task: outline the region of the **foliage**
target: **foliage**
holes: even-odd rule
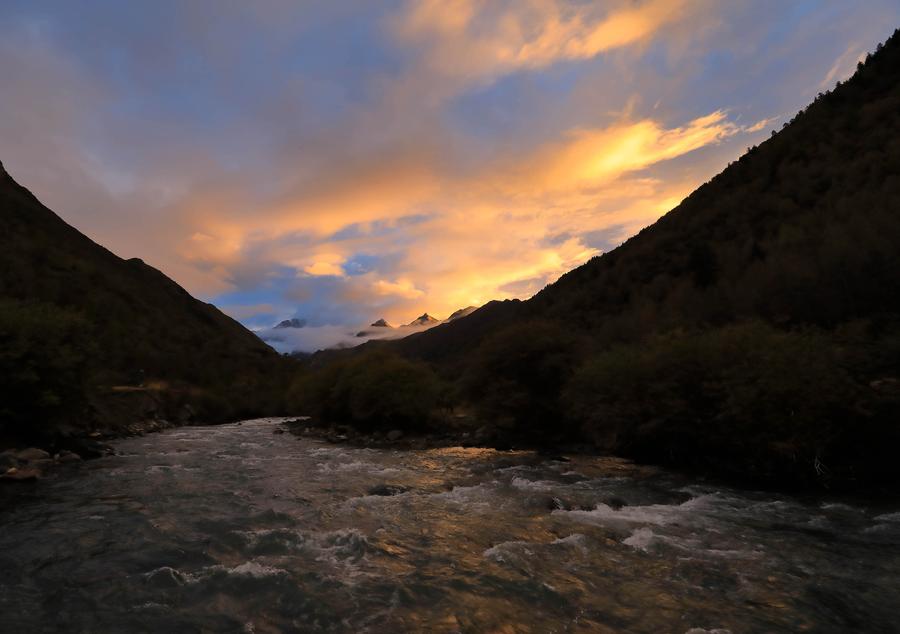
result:
[[[900,439],[900,221],[900,30],[861,65],[853,77],[817,99],[770,138],[741,157],[654,224],[615,249],[570,272],[526,302],[492,302],[467,317],[385,346],[409,357],[427,360],[446,376],[460,375],[458,388],[466,409],[474,408],[487,426],[510,426],[533,437],[562,430],[575,440],[579,433],[618,453],[735,474],[786,474],[797,480],[829,471],[850,478],[900,478],[900,464],[887,453]],[[568,364],[580,369],[567,382]]]
[[[428,365],[378,351],[337,361],[318,371],[301,373],[292,385],[289,400],[295,411],[309,412],[325,422],[344,423],[366,429],[383,428],[421,429],[429,423],[437,410],[448,405],[447,388]]]
[[[87,322],[78,314],[46,304],[5,301],[0,301],[0,431],[5,435],[40,435],[55,425],[65,423],[84,415],[87,405],[90,359],[95,352]]]
[[[816,463],[825,464],[843,425],[856,417],[854,407],[862,391],[844,367],[830,338],[816,331],[785,332],[756,321],[690,334],[673,333],[636,345],[622,345],[593,357],[580,368],[566,390],[566,401],[572,415],[583,422],[587,435],[618,450],[657,460],[702,466],[712,465],[735,472],[758,470],[766,472],[779,467],[770,461],[784,459],[792,469],[814,475]]]
[[[78,355],[79,376],[92,376],[88,396],[102,398],[113,385],[138,386],[145,381],[160,380],[178,387],[180,398],[186,398],[202,419],[213,422],[226,418],[279,412],[286,380],[295,364],[286,362],[251,333],[212,306],[196,300],[173,281],[138,259],[122,260],[66,224],[17,183],[0,167],[0,301],[5,302],[7,338],[22,348],[15,353],[4,350],[3,355],[30,353],[28,364],[37,391],[49,395],[58,394],[64,385],[52,377],[69,375],[71,355]],[[48,425],[45,404],[59,399],[50,396],[46,403],[34,396],[32,415],[26,416],[22,400],[17,426],[22,432],[29,423]],[[99,422],[111,429],[134,421],[121,417]],[[77,315],[83,327],[76,346],[71,315]],[[54,316],[61,321],[56,327],[46,327]],[[72,380],[73,391],[81,390],[82,382]],[[11,310],[9,306],[32,306],[41,306]],[[18,379],[25,380],[24,369]]]
[[[494,425],[512,427],[522,435],[532,435],[563,432],[560,422],[560,392],[575,364],[578,339],[566,329],[555,323],[543,321],[528,321],[510,325],[489,336],[475,351],[467,363],[461,386],[464,397],[475,404],[480,418]]]

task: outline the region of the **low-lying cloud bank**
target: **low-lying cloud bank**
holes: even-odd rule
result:
[[[308,353],[331,348],[344,348],[353,347],[372,340],[398,339],[415,333],[424,331],[446,322],[438,321],[430,325],[412,326],[404,326],[393,328],[381,328],[362,325],[355,327],[341,325],[307,326],[299,328],[264,328],[253,331],[265,342],[281,353],[303,352]]]

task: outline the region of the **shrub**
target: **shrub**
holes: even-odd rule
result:
[[[23,437],[39,436],[48,433],[58,423],[81,423],[86,414],[90,376],[89,361],[94,349],[89,333],[90,325],[80,315],[47,304],[5,301],[0,303],[0,428],[6,434]]]
[[[479,417],[488,424],[509,427],[528,435],[554,434],[563,431],[560,395],[572,372],[578,349],[578,341],[569,330],[552,323],[540,321],[530,321],[512,325],[490,336],[473,353],[461,382],[463,394],[475,407]]]
[[[641,457],[686,465],[711,466],[730,472],[772,472],[795,466],[809,475],[823,470],[826,459],[854,414],[853,409],[860,390],[840,363],[830,339],[817,332],[785,332],[760,323],[747,323],[694,334],[673,334],[640,344],[615,348],[591,359],[581,367],[565,390],[569,414],[582,422],[587,433],[599,443]]]
[[[308,412],[325,422],[350,424],[365,429],[396,427],[408,429],[425,427],[431,420],[436,411],[447,404],[447,388],[428,365],[383,352],[374,352],[340,360],[318,370],[306,372],[297,377],[291,388],[290,403],[299,411]]]

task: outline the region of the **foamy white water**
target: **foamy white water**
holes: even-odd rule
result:
[[[457,448],[416,451],[362,449],[273,434],[278,418],[219,427],[185,428],[117,443],[117,455],[86,463],[33,487],[0,490],[0,631],[150,632],[403,632],[620,632],[894,631],[900,597],[900,505],[810,500],[703,485],[663,471],[611,459],[580,457],[551,461],[529,453]]]

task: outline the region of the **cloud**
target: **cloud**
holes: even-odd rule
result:
[[[261,315],[269,318],[274,314],[275,308],[273,304],[263,303],[264,304],[240,305],[226,305],[220,306],[221,310],[233,318],[239,320],[247,320]]]
[[[864,61],[867,54],[865,50],[857,43],[851,43],[834,62],[819,85],[819,89],[829,89],[833,88],[836,82],[845,80],[850,77],[855,70],[858,63]]]
[[[525,163],[525,172],[522,179],[513,181],[516,188],[538,188],[544,192],[590,185],[605,185],[627,173],[640,170],[659,162],[674,158],[719,141],[738,132],[739,128],[727,120],[725,111],[717,111],[693,120],[682,126],[664,130],[656,121],[649,119],[638,121],[616,123],[606,128],[578,129],[568,132],[564,140],[541,149]]]
[[[795,10],[773,0],[732,3],[678,0],[614,0],[599,2],[535,0],[223,4],[214,12],[169,1],[101,10],[51,1],[0,5],[0,64],[6,71],[0,102],[0,142],[8,170],[73,225],[123,256],[142,258],[255,329],[295,316],[309,320],[306,339],[330,346],[380,317],[403,324],[424,312],[440,315],[497,298],[525,297],[653,222],[749,146],[764,138],[777,115],[795,112],[817,89],[849,74],[862,51],[871,49],[900,18],[895,1],[873,0],[863,7],[831,0]]]
[[[404,326],[392,328],[374,328],[367,324],[355,326],[343,325],[307,326],[300,328],[262,328],[255,330],[256,334],[279,352],[283,353],[300,352],[313,352],[324,349],[353,347],[372,340],[385,340],[402,338],[434,327],[441,322],[432,325],[414,326]]]
[[[392,21],[393,33],[403,43],[424,49],[426,65],[433,72],[469,80],[483,80],[524,69],[537,70],[561,61],[586,60],[604,52],[645,42],[665,26],[699,12],[706,3],[686,0],[645,0],[638,2],[579,3],[562,0],[491,1],[485,0],[425,0],[410,3],[402,14]]]
[[[413,283],[408,279],[402,279],[394,282],[383,280],[377,280],[374,285],[375,292],[381,295],[394,295],[409,299],[415,299],[423,297],[425,295],[424,291],[415,287]]]

